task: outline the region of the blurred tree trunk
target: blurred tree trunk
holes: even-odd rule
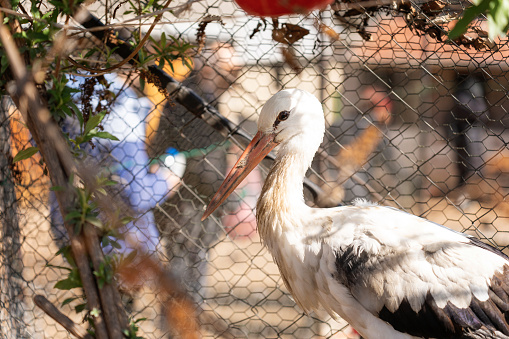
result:
[[[0,337],[13,338],[26,338],[23,317],[23,309],[22,305],[23,299],[23,281],[22,277],[23,263],[21,253],[20,228],[18,214],[18,209],[12,167],[12,159],[10,145],[11,130],[9,123],[9,116],[7,99],[0,100],[0,310],[4,313],[0,317]]]

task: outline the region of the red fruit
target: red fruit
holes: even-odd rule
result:
[[[333,2],[333,0],[235,0],[236,3],[246,12],[251,15],[263,17],[274,17],[291,14],[306,14],[315,9],[320,9],[324,8],[329,4]]]

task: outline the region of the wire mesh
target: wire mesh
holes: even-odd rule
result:
[[[293,24],[310,32],[290,45],[273,40],[276,23],[247,16],[230,1],[192,1],[173,3],[174,16],[168,14],[151,34],[157,41],[163,33],[189,41],[198,47],[190,70],[178,60],[165,70],[250,135],[256,133],[256,121],[263,103],[280,89],[296,87],[310,91],[322,101],[326,119],[326,135],[308,176],[320,192],[304,192],[310,206],[334,206],[359,197],[403,209],[460,231],[473,234],[503,250],[509,245],[509,211],[506,200],[509,188],[509,162],[507,112],[509,108],[508,41],[497,40],[494,47],[488,39],[456,44],[437,38],[436,23],[420,27],[395,9],[383,7],[347,17],[341,8],[308,15],[279,18],[278,25]],[[124,203],[135,219],[125,226],[134,240],[164,264],[169,274],[177,277],[199,306],[200,329],[204,337],[356,338],[355,332],[342,320],[335,321],[322,311],[306,315],[293,303],[267,250],[262,246],[256,232],[254,209],[270,160],[258,169],[212,217],[204,221],[199,221],[205,206],[240,153],[243,144],[201,119],[153,85],[125,67],[102,78],[71,77],[73,87],[82,89],[75,101],[84,109],[109,111],[102,126],[120,141],[101,141],[86,149],[98,172],[103,171],[118,182],[113,197]],[[63,259],[55,255],[66,239],[43,164],[39,155],[12,165],[12,156],[32,143],[12,102],[2,100],[0,131],[0,221],[0,274],[0,338],[67,338],[68,334],[34,305],[31,296],[41,293],[57,305],[77,293],[53,288],[62,275]],[[148,286],[142,286],[128,297],[130,310],[140,321],[140,334],[153,339],[174,333],[163,321],[166,311],[158,294]],[[126,40],[149,29],[144,20],[129,21],[135,14],[125,14],[129,3],[96,1],[88,7],[104,24],[117,24]],[[82,33],[74,56],[99,41],[88,33]],[[71,302],[60,309],[78,323],[82,321]],[[440,13],[445,16],[465,5],[456,1]],[[411,7],[426,15],[422,2],[410,2]],[[325,24],[339,35],[335,39],[319,26]],[[61,127],[70,133],[77,126],[67,121]],[[125,243],[122,250],[128,252],[130,244]]]

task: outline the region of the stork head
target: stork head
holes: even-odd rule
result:
[[[306,91],[295,89],[287,89],[279,92],[270,98],[262,108],[258,122],[258,132],[267,135],[271,135],[274,137],[273,141],[280,146],[280,152],[296,152],[301,153],[309,149],[312,157],[322,140],[324,131],[324,116],[321,103],[315,96]]]
[[[207,207],[202,220],[208,217],[234,190],[242,181],[264,158],[268,153],[277,146],[278,156],[290,153],[298,154],[306,166],[310,165],[312,159],[322,140],[325,126],[324,121],[324,116],[321,104],[313,95],[305,91],[297,89],[288,89],[279,92],[270,98],[262,108],[258,122],[258,132],[247,147],[218,190]]]

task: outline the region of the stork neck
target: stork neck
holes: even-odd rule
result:
[[[303,178],[310,164],[302,155],[296,154],[278,154],[264,184],[257,206],[257,218],[259,230],[262,237],[271,228],[286,227],[285,223],[299,218],[309,207],[305,204],[303,194]]]

